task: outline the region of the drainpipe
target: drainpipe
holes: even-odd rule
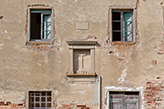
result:
[[[101,109],[101,76],[98,76],[98,109]]]

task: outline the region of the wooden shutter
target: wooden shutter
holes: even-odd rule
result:
[[[123,109],[123,106],[124,102],[123,104],[124,95],[118,94],[111,94],[110,97],[110,109]]]
[[[125,93],[127,94],[124,93],[120,93],[122,94],[110,94],[110,109],[139,109],[139,98],[137,94],[133,94],[132,92],[132,94],[128,93],[129,94]]]

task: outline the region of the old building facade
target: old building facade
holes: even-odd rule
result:
[[[164,107],[164,48],[164,0],[1,0],[0,3],[0,109],[11,109],[15,108],[34,109],[107,109],[163,109]]]

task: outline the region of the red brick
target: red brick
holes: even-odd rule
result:
[[[157,60],[153,60],[152,63],[153,65],[157,65]]]

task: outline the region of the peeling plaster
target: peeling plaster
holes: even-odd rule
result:
[[[7,30],[5,30],[5,33],[7,33]]]

